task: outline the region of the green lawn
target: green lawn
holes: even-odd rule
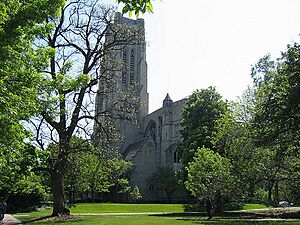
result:
[[[136,215],[122,216],[116,215],[114,216],[80,216],[77,220],[64,222],[60,221],[43,221],[41,222],[25,223],[31,225],[42,225],[57,224],[61,225],[65,224],[84,225],[198,225],[204,224],[209,225],[209,224],[218,225],[249,225],[253,224],[262,225],[300,225],[300,221],[291,222],[277,221],[259,221],[247,220],[229,219],[225,219],[217,218],[207,222],[206,218],[195,218],[187,217],[189,218],[175,217],[154,216],[144,215]]]
[[[267,221],[251,220],[236,218],[227,218],[215,217],[212,221],[207,221],[205,217],[196,216],[192,214],[188,216],[182,214],[183,210],[183,205],[179,204],[77,204],[71,208],[71,213],[77,217],[71,221],[52,220],[54,219],[30,222],[31,219],[52,214],[50,210],[39,212],[22,213],[14,215],[25,224],[32,225],[48,225],[53,224],[66,225],[70,224],[81,225],[157,225],[234,225],[249,225],[253,224],[262,225],[300,225],[300,220],[296,221]],[[155,213],[164,213],[173,212],[173,214],[152,214]],[[254,206],[247,206],[252,209]]]
[[[75,207],[71,207],[71,213],[135,213],[154,212],[183,212],[183,205],[181,204],[117,204],[107,203],[109,204],[103,203],[87,204],[81,203],[83,204],[77,204],[73,206]]]
[[[249,210],[258,209],[267,208],[269,207],[263,204],[246,204],[243,206],[243,210]]]

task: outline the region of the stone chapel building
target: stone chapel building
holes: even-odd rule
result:
[[[135,115],[136,123],[133,123],[126,120],[119,119],[117,123],[118,131],[122,137],[122,141],[118,144],[119,150],[125,159],[131,159],[134,165],[134,168],[130,176],[130,181],[132,186],[138,186],[143,201],[164,201],[168,197],[163,193],[157,193],[147,183],[147,178],[153,174],[159,168],[169,168],[175,171],[180,170],[180,163],[176,149],[176,145],[180,139],[180,134],[181,110],[187,99],[183,99],[173,103],[168,93],[162,103],[162,107],[149,114],[148,109],[149,99],[149,95],[147,91],[147,72],[146,51],[144,27],[144,20],[140,19],[134,20],[123,17],[121,13],[115,13],[115,23],[129,28],[133,26],[141,26],[143,31],[141,35],[143,39],[142,43],[126,46],[121,50],[117,50],[117,59],[123,62],[125,70],[123,69],[120,75],[114,78],[118,90],[125,90],[133,87],[138,98],[138,109]],[[117,94],[112,94],[104,99],[102,95],[98,94],[96,98],[96,110],[105,110],[108,106],[107,101],[113,101]],[[180,200],[181,193],[175,193],[175,199]],[[103,89],[102,85],[100,80],[99,86],[99,90]]]

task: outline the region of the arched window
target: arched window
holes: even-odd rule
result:
[[[122,78],[122,84],[123,84],[125,85],[127,81],[127,53],[126,48],[123,52],[123,63]]]
[[[130,59],[130,84],[132,85],[134,82],[134,63],[135,53],[133,49],[131,50]]]

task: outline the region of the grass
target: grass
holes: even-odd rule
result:
[[[296,221],[262,221],[257,219],[253,220],[235,217],[231,218],[214,217],[212,221],[207,221],[205,217],[183,214],[183,205],[179,204],[77,204],[71,208],[71,212],[73,215],[77,215],[74,220],[69,221],[65,221],[54,219],[35,221],[37,222],[29,222],[34,218],[52,214],[50,209],[40,212],[31,212],[27,214],[22,213],[14,215],[26,225],[48,225],[52,224],[67,225],[71,224],[78,225],[155,225],[252,225],[250,224],[259,225],[300,225],[300,220]],[[264,205],[247,205],[246,209],[260,208]],[[157,213],[165,212],[170,214],[160,214],[152,215],[152,213]],[[97,215],[84,215],[89,214],[99,214]],[[104,213],[112,213],[109,215]],[[140,213],[146,213],[144,214],[138,214]]]
[[[201,225],[249,225],[253,224],[262,225],[300,225],[300,221],[291,222],[277,221],[257,221],[249,220],[227,219],[222,219],[218,218],[207,221],[205,217],[193,218],[189,218],[167,217],[157,216],[141,215],[121,216],[115,215],[117,216],[83,216],[73,221],[39,221],[31,223],[25,223],[31,225],[48,225],[53,224],[66,225],[70,224],[79,225],[141,225]]]
[[[155,212],[183,212],[183,205],[181,204],[111,204],[97,203],[93,204],[89,204],[79,203],[81,204],[76,204],[72,207],[71,208],[71,213],[136,213]]]
[[[263,204],[246,204],[243,206],[243,210],[251,210],[258,209],[269,208],[269,207]]]

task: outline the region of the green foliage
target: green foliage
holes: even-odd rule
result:
[[[13,208],[22,208],[33,205],[45,196],[45,189],[41,184],[41,179],[32,172],[32,169],[36,167],[39,163],[39,157],[40,153],[34,147],[23,143],[24,139],[31,133],[25,131],[19,120],[27,120],[37,112],[37,87],[41,77],[39,72],[47,66],[46,60],[49,56],[49,50],[44,48],[37,49],[33,44],[39,32],[40,25],[48,15],[51,16],[56,14],[63,2],[60,0],[36,0],[30,1],[8,0],[4,0],[0,2],[0,129],[2,130],[0,138],[0,174],[1,178],[0,183],[0,189],[1,195],[7,199],[9,204]]]
[[[0,5],[0,66],[0,100],[1,104],[0,109],[0,126],[4,133],[0,138],[0,143],[9,144],[15,139],[19,141],[23,139],[17,137],[25,134],[19,121],[27,119],[36,112],[36,88],[40,78],[39,71],[46,66],[45,61],[48,56],[46,49],[37,49],[33,47],[33,42],[39,33],[37,32],[39,25],[46,17],[46,15],[55,15],[62,4],[62,0],[33,0],[35,1],[3,0]]]
[[[56,156],[58,164],[51,162],[52,176],[55,171],[60,174],[64,169],[66,155],[68,155],[69,141],[77,124],[80,110],[83,103],[84,94],[90,91],[91,86],[97,84],[97,79],[94,75],[99,66],[99,62],[104,52],[101,38],[97,40],[89,31],[84,43],[91,41],[86,49],[76,42],[65,40],[69,33],[73,37],[76,32],[64,29],[66,36],[62,37],[61,29],[64,25],[65,8],[76,5],[80,8],[84,5],[87,9],[90,3],[80,1],[67,4],[65,0],[34,0],[30,1],[14,0],[2,0],[0,4],[0,127],[2,131],[0,139],[0,150],[5,153],[5,158],[1,159],[1,174],[5,175],[2,179],[8,181],[12,176],[14,181],[19,179],[16,173],[20,171],[31,175],[29,170],[36,166],[33,161],[31,166],[26,166],[32,158],[33,152],[24,155],[24,164],[9,165],[17,158],[15,152],[20,153],[23,149],[23,140],[30,135],[24,130],[20,120],[28,120],[31,116],[39,114],[43,117],[42,121],[49,122],[44,128],[41,124],[32,124],[36,129],[37,136],[36,140],[45,151],[45,138],[46,128],[52,127],[48,133],[51,138],[58,136],[63,139],[58,147],[49,146],[52,151],[45,153],[42,157]],[[75,62],[83,61],[77,55],[81,46],[81,52],[88,49],[90,58],[85,61],[83,69],[74,69],[74,58],[70,57],[73,61],[67,60],[68,56],[63,54],[67,52],[72,56],[76,56]],[[144,6],[141,2],[130,1],[126,3],[137,15],[139,11],[152,11],[152,5],[148,0]],[[97,14],[98,22],[92,23],[96,28],[91,29],[101,37],[105,37],[101,31],[105,30],[107,23],[103,26],[99,23],[99,15]],[[73,113],[72,121],[67,125],[66,116],[70,111],[72,107],[66,107],[66,102],[72,98]],[[112,15],[112,11],[104,13],[103,7],[93,7],[93,13],[97,8],[97,13],[101,12],[108,17]],[[69,48],[72,44],[76,45],[73,52]],[[51,169],[42,164],[43,169]],[[110,21],[111,17],[101,21]],[[55,128],[58,133],[52,135]],[[69,50],[61,51],[61,47]],[[78,92],[72,96],[67,94]],[[81,71],[75,74],[74,70]],[[74,15],[70,10],[69,15]],[[71,27],[67,24],[64,28]],[[93,68],[94,74],[90,73]],[[79,21],[84,23],[84,19]],[[13,170],[8,170],[12,166]]]
[[[152,186],[153,186],[155,191],[164,191],[167,196],[169,201],[172,200],[172,195],[175,191],[179,189],[180,186],[178,182],[178,178],[176,172],[169,168],[160,168],[155,172],[147,179],[147,183]]]
[[[91,147],[83,146],[78,149],[74,149],[72,137],[77,134],[89,140],[93,134],[96,140],[108,139],[110,143],[115,135],[114,121],[110,124],[104,118],[115,120],[125,114],[124,110],[119,116],[117,108],[125,103],[117,100],[112,107],[102,112],[94,111],[95,88],[99,81],[104,87],[106,83],[108,88],[99,92],[105,96],[115,90],[114,77],[120,67],[114,56],[116,47],[120,45],[120,40],[126,39],[122,44],[126,45],[137,43],[138,29],[128,29],[124,26],[113,24],[115,8],[101,5],[101,1],[77,0],[79,1],[69,1],[60,8],[60,15],[48,16],[46,22],[41,24],[40,34],[36,43],[38,49],[51,49],[46,66],[42,73],[41,83],[37,86],[38,96],[38,109],[39,116],[31,121],[36,136],[35,140],[41,149],[45,150],[50,158],[46,168],[51,176],[53,195],[53,214],[69,214],[63,194],[64,190],[64,175],[70,160],[75,161],[72,174],[67,174],[70,182],[67,186],[70,192],[76,191],[75,186],[82,191],[90,188],[92,192],[97,191],[106,191],[113,186],[118,187],[119,192],[129,189],[128,181],[120,175],[130,167],[126,163],[118,159],[107,159],[105,166],[102,159],[98,159],[95,152],[91,154]],[[101,129],[103,136],[99,137],[92,133],[94,121]],[[79,171],[86,180],[75,179]],[[105,62],[108,57],[111,61]]]
[[[286,51],[282,53],[282,58],[275,61],[271,61],[270,56],[264,58],[259,61],[264,61],[263,67],[261,64],[257,64],[253,69],[252,75],[254,79],[256,87],[256,105],[255,124],[257,128],[260,144],[267,146],[274,146],[278,144],[278,139],[280,140],[280,144],[288,147],[288,143],[298,148],[298,147],[294,141],[295,137],[298,136],[299,113],[299,78],[299,70],[300,72],[299,61],[300,49],[299,44],[295,43],[293,46],[289,45]],[[260,81],[257,83],[258,77],[260,77]]]
[[[116,2],[125,4],[124,8],[123,8],[122,12],[125,13],[129,12],[130,17],[134,11],[135,14],[137,18],[138,17],[140,12],[143,13],[144,13],[147,11],[151,13],[153,13],[153,6],[151,2],[151,0],[137,0],[139,1],[133,0],[116,0]]]
[[[134,186],[131,191],[130,195],[133,200],[136,201],[137,201],[142,198],[142,194],[141,196],[138,186]]]
[[[225,195],[230,191],[230,187],[233,178],[230,173],[231,167],[230,162],[225,158],[221,156],[217,153],[207,148],[201,147],[203,148],[198,148],[193,161],[189,163],[187,167],[188,177],[187,181],[185,183],[186,188],[198,199],[201,200],[206,197],[215,197],[219,193]]]
[[[127,173],[131,170],[132,166],[130,162],[124,160],[119,156],[112,157],[109,151],[102,149],[94,148],[86,141],[77,137],[73,137],[71,143],[71,152],[74,152],[68,156],[68,163],[66,171],[66,191],[70,193],[70,200],[73,202],[80,196],[88,191],[92,192],[92,199],[94,202],[94,192],[109,192],[111,187],[117,188],[119,193],[130,192],[131,190],[129,182],[126,178]],[[72,193],[77,195],[72,197]]]
[[[227,103],[223,101],[221,95],[216,91],[214,87],[208,87],[210,88],[195,91],[188,99],[188,101],[183,110],[182,116],[183,116],[182,128],[181,133],[182,137],[182,141],[178,147],[181,155],[181,159],[184,165],[191,161],[197,148],[206,147],[217,151],[221,149],[216,149],[212,142],[217,130],[216,126],[217,122],[222,116],[225,112],[227,108]]]
[[[34,168],[37,168],[40,164],[40,160],[41,152],[29,144],[28,144],[15,148],[11,148],[1,152],[0,163],[0,194],[7,202],[9,206],[8,210],[18,210],[23,209],[27,207],[37,205],[40,201],[45,199],[48,195],[48,190],[43,184],[42,177],[38,175],[33,172]]]
[[[44,200],[49,198],[49,194],[47,189],[42,185],[42,182],[41,177],[32,174],[31,176],[25,176],[11,187],[10,193],[7,202],[9,206],[8,210],[14,211],[19,210],[23,210],[29,207],[35,207],[39,205]]]
[[[300,120],[299,101],[300,85],[299,87],[300,75],[300,68],[299,64],[300,48],[299,44],[295,43],[292,45],[288,45],[287,49],[282,54],[282,58],[272,61],[270,56],[263,57],[253,68],[252,73],[255,86],[255,112],[253,120],[253,127],[255,131],[255,145],[265,150],[263,156],[265,159],[263,169],[264,180],[267,182],[269,204],[272,204],[271,196],[274,195],[275,204],[280,198],[290,198],[295,200],[299,197],[293,198],[286,191],[282,192],[281,190],[289,190],[295,188],[300,184],[294,180],[298,179],[299,169],[296,165],[299,165],[300,147],[298,140],[300,136],[299,129]]]

